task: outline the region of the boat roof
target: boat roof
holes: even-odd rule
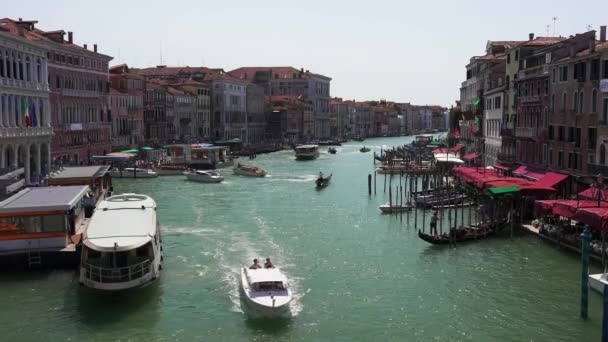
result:
[[[246,273],[249,283],[252,284],[266,282],[282,282],[287,283],[287,278],[278,270],[280,269],[276,268],[246,269]]]
[[[296,146],[296,149],[301,148],[318,148],[318,145],[299,145],[301,146]]]
[[[88,186],[78,185],[73,186],[61,186],[39,187],[26,188],[0,203],[0,214],[21,213],[36,211],[36,212],[53,211],[65,211],[69,210],[79,203],[82,198],[90,188]]]
[[[157,223],[156,212],[156,203],[150,196],[129,193],[109,197],[99,203],[85,233],[84,243],[88,247],[94,250],[105,252],[114,251],[122,251],[135,249],[147,243],[155,236]]]
[[[100,166],[93,166],[71,167],[64,167],[57,171],[50,174],[50,180],[85,179],[98,178],[104,176],[110,167],[111,166],[102,165]]]

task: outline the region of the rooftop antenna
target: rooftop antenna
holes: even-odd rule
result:
[[[550,25],[546,25],[546,32],[547,36],[550,36]]]
[[[552,17],[553,23],[553,36],[556,36],[556,25],[558,18],[559,17],[556,16]]]
[[[586,31],[591,31],[592,29],[592,25],[591,24],[587,24],[586,29],[588,30]]]

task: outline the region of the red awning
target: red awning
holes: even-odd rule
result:
[[[608,200],[608,190],[602,190],[600,193],[596,187],[592,187],[588,189],[579,193],[578,196],[581,198],[593,200],[597,200],[599,195],[600,200],[604,201]]]
[[[462,159],[467,161],[475,159],[479,157],[480,156],[476,153],[472,153],[465,155]]]
[[[542,215],[548,215],[552,213],[553,205],[554,207],[555,203],[562,201],[560,200],[539,200],[535,201],[535,208],[536,212]]]
[[[444,147],[435,149],[432,152],[435,154],[453,152],[455,153],[460,151],[463,147],[462,145],[456,145],[456,146],[449,148]]]
[[[570,200],[562,200],[554,203],[552,210],[553,214],[572,219],[574,218],[578,210],[585,208],[591,208],[598,207],[598,203],[596,201],[582,200],[584,201]],[[608,203],[600,202],[600,207],[604,208],[608,207]]]
[[[554,186],[568,178],[568,175],[557,173],[551,172],[547,172],[543,177],[539,179],[537,183],[540,184],[548,186]]]
[[[523,165],[512,171],[515,173],[513,174],[518,174],[531,179],[538,180],[542,178],[542,177],[546,174],[542,172],[538,172],[531,169],[524,165]]]
[[[454,146],[451,150],[451,151],[456,152],[460,151],[464,146],[462,145],[458,145]]]
[[[589,208],[579,209],[576,213],[575,220],[583,223],[600,230],[608,231],[608,208]]]

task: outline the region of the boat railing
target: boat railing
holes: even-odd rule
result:
[[[117,268],[106,268],[87,263],[84,264],[86,278],[99,283],[120,283],[135,280],[143,277],[151,272],[151,265],[152,263],[150,259],[147,259],[142,262],[129,266]]]

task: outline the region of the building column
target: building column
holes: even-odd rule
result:
[[[25,144],[24,147],[24,169],[26,185],[30,184],[31,180],[30,163],[30,148],[29,144]]]
[[[42,167],[41,162],[42,161],[41,156],[41,151],[42,143],[37,143],[36,146],[36,159],[35,157],[36,163],[36,172],[39,177],[41,176]]]
[[[0,50],[0,55],[2,58],[3,67],[4,73],[4,77],[7,78],[8,78],[7,60],[8,55],[7,57],[5,50]]]
[[[0,168],[5,168],[6,166],[6,161],[5,159],[6,155],[5,151],[6,145],[0,145]]]
[[[12,146],[13,150],[13,159],[10,166],[11,167],[15,169],[17,168],[18,164],[18,145],[16,144]]]
[[[16,97],[17,96],[13,95],[8,98],[9,100],[8,102],[7,100],[8,106],[8,119],[9,125],[10,127],[14,127],[16,126],[15,119],[15,109]]]
[[[4,97],[4,94],[0,93],[0,127],[6,127],[5,122],[5,109],[6,101]],[[2,53],[0,50],[0,54]]]
[[[43,107],[45,122],[45,126],[47,127],[51,127],[51,111],[49,102],[49,98],[44,98],[43,101]],[[58,115],[60,114],[58,113],[57,113]]]

